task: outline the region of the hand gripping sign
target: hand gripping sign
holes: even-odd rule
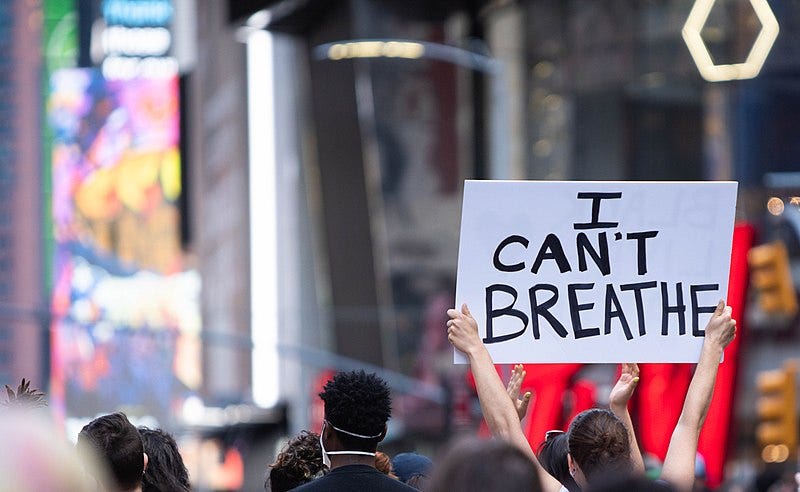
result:
[[[697,362],[707,321],[727,289],[737,188],[737,182],[596,182],[466,181],[464,191],[456,295],[457,307],[466,302],[479,324],[481,337],[496,363],[627,362]],[[455,362],[466,363],[461,353],[455,352]]]

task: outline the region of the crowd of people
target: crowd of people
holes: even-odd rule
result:
[[[700,359],[692,379],[659,476],[646,478],[644,461],[640,453],[627,405],[639,380],[637,364],[624,364],[617,382],[610,392],[608,408],[593,408],[576,415],[566,431],[549,431],[534,450],[520,427],[532,395],[519,393],[526,372],[521,364],[514,367],[508,384],[503,384],[479,335],[478,325],[466,305],[448,311],[447,336],[452,345],[466,356],[473,375],[483,415],[494,439],[460,438],[433,460],[415,452],[404,452],[391,457],[377,450],[380,442],[386,437],[392,406],[390,387],[378,375],[362,371],[340,372],[328,381],[319,395],[325,410],[320,434],[306,431],[289,440],[267,468],[264,489],[274,491],[431,491],[599,491],[690,491],[694,484],[698,437],[709,407],[721,355],[736,334],[730,308],[720,301],[706,328]],[[15,392],[8,387],[7,411],[0,423],[6,444],[0,447],[0,492],[38,490],[191,491],[188,473],[174,438],[162,430],[134,426],[122,412],[100,416],[83,427],[72,450],[56,444],[47,425],[36,426],[37,432],[30,433],[30,410],[46,404],[43,394],[24,381]]]
[[[682,412],[673,433],[660,475],[654,480],[646,477],[644,461],[638,446],[627,404],[639,380],[637,364],[624,364],[619,378],[610,395],[608,409],[594,408],[576,415],[566,432],[549,431],[535,453],[519,424],[527,410],[530,394],[520,395],[520,384],[525,375],[522,365],[515,365],[508,385],[503,384],[479,335],[478,325],[466,306],[448,311],[447,333],[449,342],[468,358],[484,417],[495,440],[463,439],[455,443],[434,463],[419,455],[401,453],[388,463],[376,448],[386,434],[391,405],[389,389],[376,375],[362,372],[340,373],[328,382],[320,396],[324,403],[324,420],[320,436],[306,432],[289,442],[271,466],[265,488],[274,491],[358,490],[492,491],[520,490],[539,491],[688,491],[693,489],[699,435],[710,404],[719,363],[725,348],[734,338],[736,322],[731,317],[731,309],[721,300],[708,324],[698,365],[688,389]],[[410,475],[404,462],[425,463]]]

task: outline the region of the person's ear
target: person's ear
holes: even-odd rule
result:
[[[383,441],[387,434],[388,430],[388,424],[385,424],[382,432],[379,437],[378,442],[379,442]]]
[[[149,461],[149,458],[147,454],[145,453],[143,453],[144,469],[146,471]]]

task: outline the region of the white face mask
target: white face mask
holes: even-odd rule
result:
[[[328,422],[324,420],[319,439],[322,455],[323,464],[330,469],[331,465],[329,455],[354,455],[375,456],[376,452],[354,451],[334,451],[326,452],[323,441],[323,435]],[[331,425],[336,430],[356,437],[372,439],[375,438],[380,437],[381,434],[373,436],[364,436],[339,429]]]
[[[323,465],[329,469],[330,469],[331,463],[328,454],[327,454],[324,446],[323,441],[322,433],[320,433],[319,441],[321,449]],[[324,431],[324,423],[323,425],[323,433]]]

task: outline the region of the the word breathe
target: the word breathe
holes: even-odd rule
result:
[[[718,292],[720,284],[691,284],[685,288],[682,282],[667,282],[641,278],[637,282],[596,284],[592,282],[566,284],[566,292],[560,292],[558,287],[550,283],[533,283],[527,290],[527,309],[522,309],[517,288],[497,282],[485,288],[486,335],[483,341],[488,344],[504,342],[522,336],[530,325],[533,338],[540,339],[544,321],[561,339],[571,336],[577,339],[611,334],[616,324],[628,341],[634,338],[634,332],[643,337],[649,331],[644,320],[656,318],[646,310],[660,309],[660,334],[668,337],[670,320],[677,319],[679,336],[687,333],[687,309],[691,319],[691,336],[704,337],[704,332],[699,325],[700,314],[713,312],[716,305],[700,305],[699,293]],[[551,262],[561,275],[575,270],[564,251],[565,242],[554,233],[545,235],[534,255],[529,238],[521,235],[510,235],[498,243],[491,262],[496,270],[507,274],[528,271],[535,277],[546,262]],[[613,264],[608,231],[597,232],[594,242],[584,230],[617,228],[620,223],[600,220],[601,200],[622,198],[622,192],[605,193],[579,192],[576,198],[592,200],[591,221],[573,224],[573,229],[579,231],[574,238],[578,272],[585,272],[594,267],[605,277],[612,275]],[[658,237],[658,230],[613,233],[613,241],[636,241],[636,274],[641,277],[647,274],[647,242]],[[496,334],[495,320],[502,317],[514,317],[522,324],[521,329],[508,333]],[[586,327],[583,319],[584,315],[595,310],[602,310],[603,326]],[[570,320],[560,320],[551,312],[561,303],[566,303]],[[645,296],[658,296],[657,302],[645,302]]]

